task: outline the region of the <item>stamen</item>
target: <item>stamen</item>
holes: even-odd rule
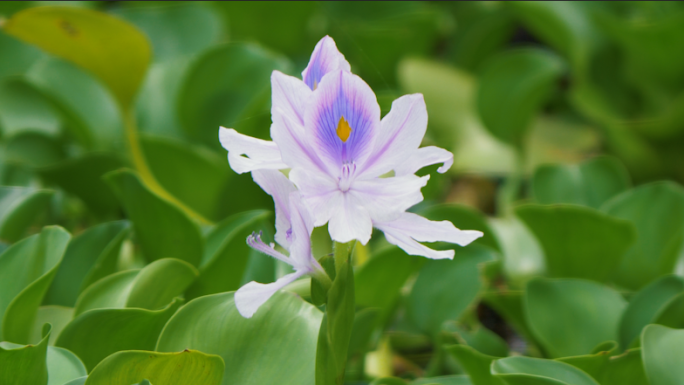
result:
[[[338,136],[342,141],[343,143],[347,141],[352,131],[352,129],[345,118],[342,116],[340,118],[336,132]]]
[[[254,232],[249,236],[247,238],[247,244],[253,249],[277,259],[289,264],[293,264],[292,263],[289,258],[281,253],[274,249],[274,245],[272,243],[270,246],[264,243],[261,238],[262,233],[261,230],[258,234]]]

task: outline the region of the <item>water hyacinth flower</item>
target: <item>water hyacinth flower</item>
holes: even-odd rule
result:
[[[310,237],[314,227],[312,219],[299,194],[289,180],[279,171],[269,170],[253,171],[253,178],[262,188],[274,198],[276,210],[276,226],[277,230],[276,239],[280,245],[289,251],[289,257],[276,250],[273,244],[269,245],[263,242],[260,234],[253,233],[247,240],[248,245],[256,250],[288,264],[294,268],[294,272],[284,276],[272,283],[264,284],[253,281],[246,284],[236,291],[234,299],[236,306],[241,315],[246,318],[251,318],[261,305],[265,303],[274,293],[306,274],[316,275],[321,279],[328,279],[326,273],[312,254]]]
[[[316,46],[307,67],[302,74],[303,80],[274,71],[272,75],[272,112],[271,142],[242,135],[234,130],[221,127],[218,138],[228,151],[230,166],[239,173],[271,169],[290,169],[289,176],[313,217],[314,226],[328,225],[331,238],[339,243],[358,239],[363,245],[369,241],[374,227],[384,231],[386,238],[409,253],[430,258],[453,258],[454,251],[435,251],[418,242],[442,241],[465,245],[482,236],[480,231],[460,231],[449,221],[435,222],[407,212],[409,208],[423,200],[421,189],[427,183],[429,176],[419,177],[414,174],[425,166],[441,163],[440,172],[446,172],[453,163],[453,154],[437,147],[419,147],[427,129],[427,110],[421,94],[405,95],[394,101],[390,112],[382,119],[375,94],[363,80],[350,72],[350,66],[336,47],[332,38],[326,36]]]

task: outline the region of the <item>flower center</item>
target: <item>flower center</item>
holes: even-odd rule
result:
[[[339,189],[343,192],[347,192],[350,188],[352,183],[353,177],[356,167],[354,163],[347,163],[343,165],[343,166],[341,175],[339,179],[338,184]]]
[[[345,118],[342,116],[339,121],[338,124],[336,132],[338,136],[342,141],[344,143],[348,140],[350,135],[352,131],[352,129]]]

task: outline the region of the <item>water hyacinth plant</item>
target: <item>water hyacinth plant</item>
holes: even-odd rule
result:
[[[684,83],[684,8],[681,2],[128,2],[8,2],[0,2],[0,385],[531,385],[681,385],[684,355],[684,116],[682,107]]]

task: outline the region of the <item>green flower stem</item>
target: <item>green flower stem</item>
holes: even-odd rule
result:
[[[143,152],[140,143],[136,121],[134,113],[131,108],[123,112],[125,131],[126,136],[134,167],[147,187],[159,196],[171,202],[185,212],[189,216],[202,225],[209,225],[213,223],[181,202],[162,187],[152,173],[147,163]]]
[[[339,274],[340,271],[348,261],[352,248],[356,241],[351,241],[347,243],[334,242],[333,246],[334,256],[336,271]]]

